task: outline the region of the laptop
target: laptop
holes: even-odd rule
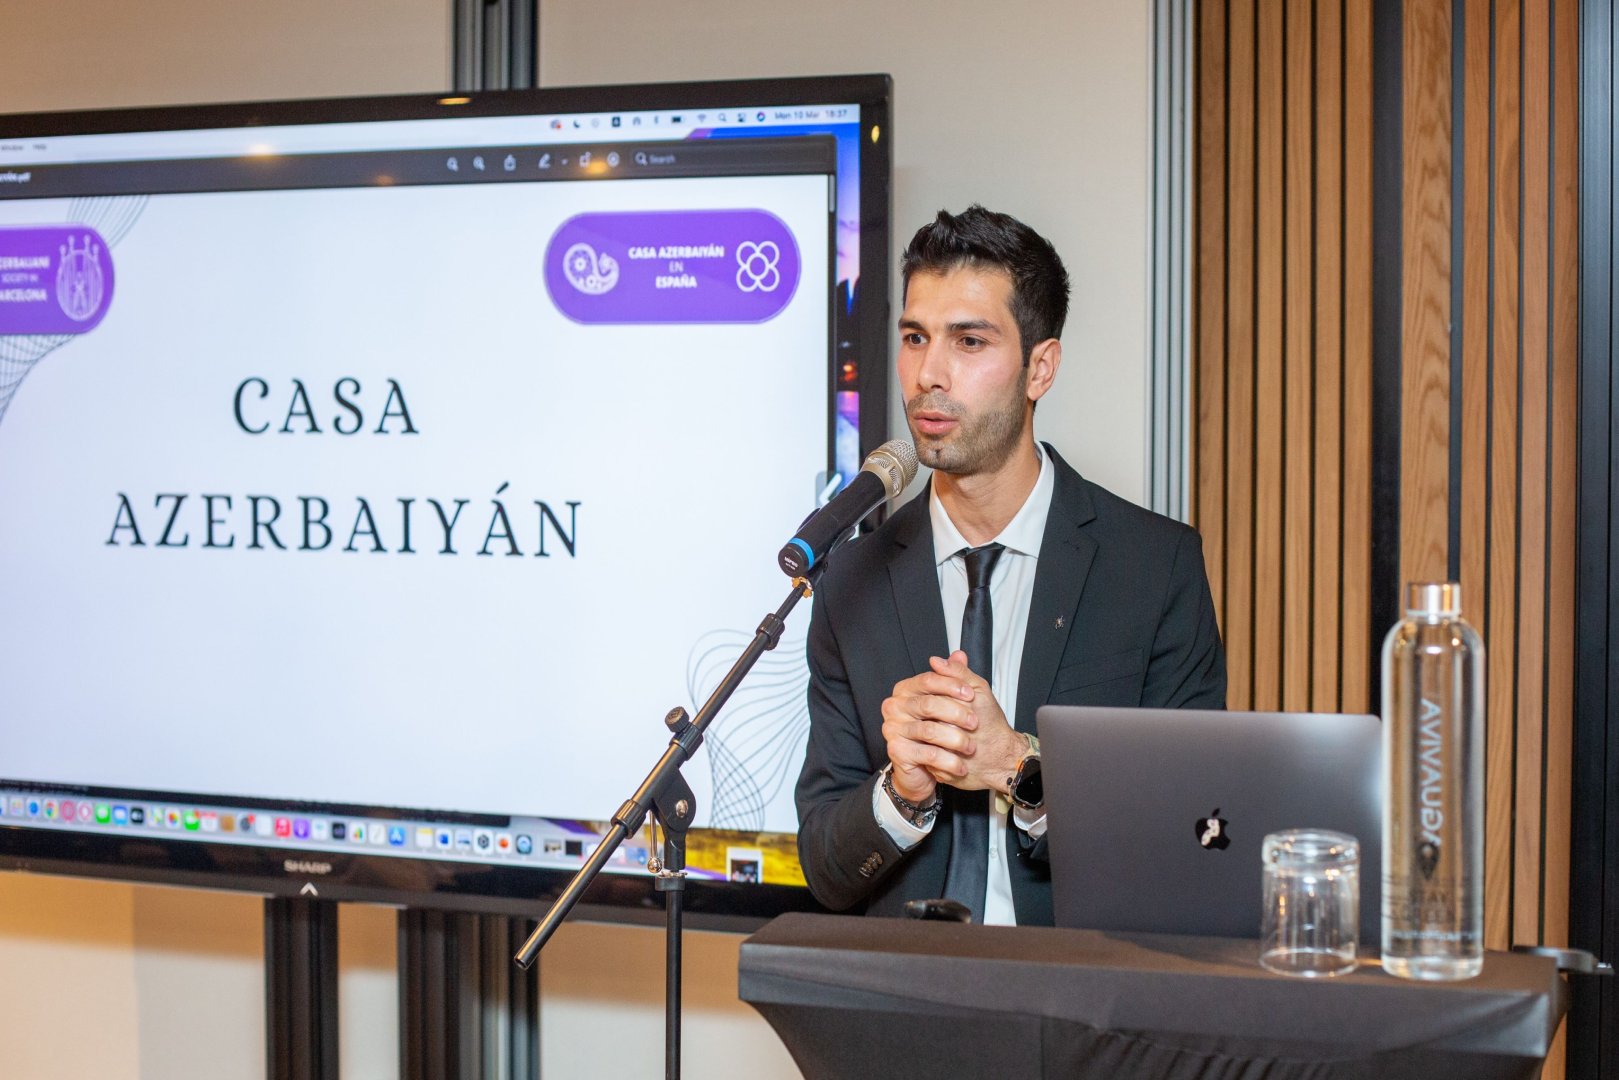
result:
[[[1259,936],[1262,904],[1261,844],[1268,833],[1294,828],[1320,828],[1348,833],[1360,841],[1360,941],[1379,942],[1383,784],[1381,725],[1376,716],[1044,706],[1037,712],[1056,926],[1061,927],[1254,939]]]

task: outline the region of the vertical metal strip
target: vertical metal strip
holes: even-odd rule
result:
[[[271,897],[265,901],[264,915],[266,984],[267,1076],[272,1080],[338,1080],[337,909],[334,903],[304,898]]]
[[[1452,0],[1451,71],[1452,142],[1451,167],[1450,395],[1449,486],[1447,525],[1447,578],[1452,581],[1461,581],[1462,515],[1463,470],[1476,463],[1467,463],[1462,452],[1464,365],[1463,339],[1466,320],[1465,265],[1466,159],[1466,0]],[[1464,602],[1472,603],[1464,591]]]
[[[1619,635],[1619,548],[1612,539],[1619,526],[1619,405],[1615,375],[1619,365],[1619,263],[1614,242],[1619,111],[1614,97],[1619,78],[1619,23],[1610,0],[1584,0],[1581,6],[1580,259],[1580,371],[1577,630],[1574,807],[1570,927],[1570,945],[1594,951],[1609,961],[1619,959],[1619,706],[1619,673],[1609,654]],[[1608,980],[1583,979],[1575,986],[1569,1024],[1569,1077],[1619,1076],[1619,993]]]
[[[483,0],[481,11],[483,31],[481,64],[482,68],[482,88],[488,90],[508,89],[511,85],[508,58],[509,8],[513,0]]]
[[[1149,410],[1147,471],[1150,508],[1162,513],[1167,505],[1166,441],[1167,399],[1164,380],[1166,370],[1163,357],[1167,350],[1167,179],[1166,152],[1169,123],[1167,115],[1170,59],[1167,54],[1168,16],[1173,0],[1154,0],[1152,56],[1153,116],[1151,164],[1152,203],[1151,209],[1152,237],[1150,274],[1148,400]]]
[[[407,910],[399,913],[399,937],[401,1076],[406,1080],[538,1080],[540,1064],[538,1049],[538,965],[519,972],[509,960],[526,938],[529,929],[506,916]]]
[[[1152,262],[1150,269],[1148,401],[1149,436],[1147,450],[1148,505],[1155,511],[1183,520],[1188,520],[1191,416],[1189,407],[1190,363],[1188,328],[1190,321],[1190,191],[1191,0],[1155,0],[1153,15]]]
[[[510,1076],[515,1080],[539,1080],[540,1070],[539,1039],[540,1035],[539,995],[539,976],[541,961],[537,960],[527,971],[518,970],[508,963],[506,968],[510,982],[509,1035],[511,1069]],[[502,955],[503,962],[518,952],[535,926],[531,920],[508,919],[506,923],[506,943]]]
[[[519,88],[531,88],[539,85],[538,47],[539,29],[539,0],[452,0],[451,11],[452,43],[452,80],[455,91],[462,93]]]
[[[451,18],[452,30],[452,86],[457,93],[472,93],[485,89],[482,79],[483,33],[484,28],[482,0],[452,0]]]
[[[1187,385],[1192,377],[1192,351],[1187,345],[1192,327],[1192,302],[1189,295],[1192,282],[1192,216],[1187,194],[1192,184],[1192,18],[1187,3],[1175,3],[1171,11],[1171,46],[1175,56],[1171,69],[1171,93],[1174,98],[1174,122],[1169,179],[1169,204],[1176,223],[1170,240],[1174,253],[1169,280],[1169,353],[1180,361],[1172,367],[1169,389],[1169,461],[1179,467],[1180,476],[1169,484],[1169,516],[1185,522],[1193,516],[1189,490],[1192,483],[1192,413]]]
[[[538,88],[538,47],[539,7],[538,0],[511,0],[508,15],[508,89]]]
[[[455,1034],[454,1075],[459,1078],[483,1078],[495,1080],[484,1071],[482,1027],[483,1001],[481,997],[479,925],[479,916],[469,913],[458,913],[450,917],[451,937],[455,947],[453,977],[449,984],[455,989],[448,1002],[447,1022]]]
[[[1373,8],[1373,102],[1372,233],[1379,245],[1378,272],[1372,278],[1372,463],[1370,636],[1363,646],[1374,661],[1369,666],[1368,702],[1380,702],[1382,636],[1397,619],[1399,605],[1401,412],[1403,283],[1401,246],[1403,193],[1403,0],[1375,0]],[[1357,644],[1345,641],[1344,648],[1353,649]]]

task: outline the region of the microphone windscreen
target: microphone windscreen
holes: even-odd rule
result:
[[[904,439],[895,439],[883,444],[870,454],[861,469],[874,473],[882,480],[889,499],[897,498],[914,478],[920,465],[913,445]]]

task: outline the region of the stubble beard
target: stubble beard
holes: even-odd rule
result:
[[[1006,399],[998,405],[976,415],[968,414],[960,404],[940,395],[923,392],[907,402],[906,411],[919,460],[933,470],[953,475],[966,476],[995,471],[1008,461],[1023,435],[1026,377],[1020,376]],[[943,412],[959,420],[955,430],[943,438],[919,434],[909,419],[922,410]]]

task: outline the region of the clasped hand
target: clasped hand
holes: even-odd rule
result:
[[[930,670],[897,683],[882,707],[883,733],[892,767],[892,783],[897,794],[913,802],[930,802],[940,782],[966,790],[990,789],[1004,794],[1027,742],[1012,729],[986,681],[968,668],[966,654],[958,649],[946,659],[930,657]]]

